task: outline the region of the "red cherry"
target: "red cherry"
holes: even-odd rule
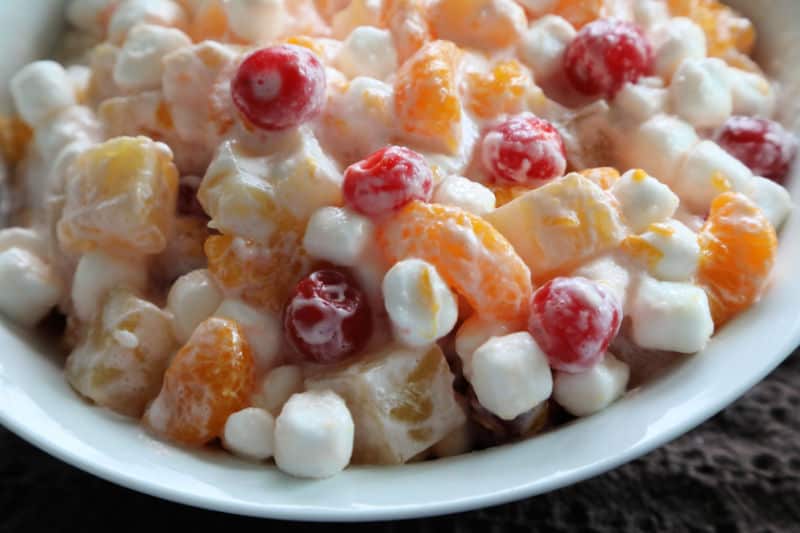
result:
[[[506,182],[514,184],[530,184],[563,176],[567,166],[565,149],[562,137],[552,124],[529,113],[525,113],[513,117],[487,131],[481,144],[481,154],[483,165],[495,181]]]
[[[339,271],[333,270],[317,270],[299,282],[287,304],[284,316],[284,325],[286,337],[299,353],[310,361],[320,363],[336,363],[361,350],[366,344],[372,332],[372,322],[370,310],[365,296],[352,280]]]
[[[604,96],[611,99],[627,82],[635,83],[638,79],[651,71],[653,62],[653,49],[641,30],[635,24],[615,19],[600,19],[583,27],[565,51],[564,64],[567,78],[577,91],[590,96]]]
[[[551,367],[561,371],[577,373],[588,369],[600,361],[619,330],[622,314],[621,304],[604,286],[591,280],[579,277],[559,277],[548,282],[536,291],[532,300],[528,329],[547,356]]]
[[[279,130],[289,128],[306,122],[319,112],[325,101],[326,78],[324,67],[318,58],[308,49],[291,45],[279,45],[258,50],[249,55],[242,63],[231,83],[232,99],[237,108],[246,119],[257,127],[267,130]]]
[[[389,146],[372,154],[365,159],[348,167],[344,175],[343,191],[346,204],[356,211],[369,216],[377,216],[393,212],[413,200],[430,201],[433,182],[432,172],[423,156],[412,150],[398,146]]]
[[[716,135],[716,141],[720,146],[747,166],[754,174],[771,179],[779,183],[783,183],[789,171],[791,164],[798,152],[798,143],[796,137],[782,127],[779,123],[765,119],[743,116],[734,116],[729,118]]]

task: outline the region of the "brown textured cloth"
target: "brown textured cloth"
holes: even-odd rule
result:
[[[342,526],[344,531],[406,531],[438,533],[476,531],[483,533],[549,531],[629,532],[634,531],[775,533],[800,531],[800,350],[769,377],[731,407],[692,432],[638,460],[600,477],[542,496],[499,507],[445,517],[391,523]],[[165,502],[109,484],[49,457],[0,428],[0,531],[93,531],[113,533],[120,531],[148,531],[165,523],[185,533],[210,529],[221,531],[297,532],[298,525],[285,522],[268,522],[200,510]],[[299,531],[339,531],[335,525],[303,525]]]

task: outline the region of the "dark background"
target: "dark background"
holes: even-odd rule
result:
[[[0,531],[79,531],[113,533],[120,531],[160,531],[166,525],[181,533],[203,530],[274,533],[293,531],[464,532],[598,531],[741,532],[751,533],[800,532],[800,351],[751,392],[707,423],[663,448],[603,476],[549,494],[508,505],[446,517],[390,523],[339,526],[301,524],[244,518],[190,508],[162,501],[112,485],[47,456],[0,427]]]

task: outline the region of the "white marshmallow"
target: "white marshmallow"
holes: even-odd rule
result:
[[[793,206],[791,198],[787,190],[776,182],[762,177],[758,176],[753,178],[753,185],[752,190],[749,196],[758,206],[773,226],[774,228],[779,229],[791,213]]]
[[[713,199],[721,193],[730,190],[749,194],[752,188],[753,176],[750,170],[741,162],[712,141],[704,140],[690,150],[683,162],[672,187],[681,199],[682,204],[695,213],[705,213]]]
[[[275,415],[279,414],[283,406],[291,396],[304,390],[304,374],[301,366],[291,365],[284,365],[272,369],[262,380],[253,398],[254,404],[270,412]]]
[[[714,330],[714,326],[706,293],[700,288],[691,284],[661,281],[645,276],[641,282],[634,300],[631,313],[633,341],[642,348],[691,354],[704,349]]]
[[[530,334],[525,331],[501,337],[493,337],[478,348],[474,353],[470,364],[465,366],[464,375],[470,382],[481,405],[504,420],[511,420],[535,407],[540,403],[550,397],[552,390],[552,377],[547,358]]]
[[[630,285],[631,275],[627,268],[623,267],[612,255],[605,255],[581,266],[572,273],[573,276],[583,277],[597,282],[609,289],[623,307],[624,314],[627,314],[627,302],[628,290]]]
[[[76,105],[65,108],[49,117],[37,126],[34,133],[34,140],[36,148],[41,155],[49,160],[54,154],[58,154],[69,145],[73,143],[94,144],[99,143],[103,138],[102,125],[96,116],[93,110],[85,106]]]
[[[520,59],[533,70],[537,78],[544,79],[552,76],[561,70],[564,52],[576,35],[576,31],[570,23],[562,17],[554,15],[547,15],[534,21],[522,35],[517,49]]]
[[[617,359],[608,352],[601,361],[588,370],[575,374],[557,371],[554,378],[553,395],[554,400],[574,416],[587,416],[605,409],[625,393],[630,374],[630,370],[627,364]]]
[[[227,418],[224,428],[222,439],[223,446],[233,453],[247,459],[262,461],[272,457],[273,451],[275,420],[269,412],[256,407],[249,407],[232,414]]]
[[[700,216],[692,213],[683,205],[680,205],[674,216],[675,219],[683,224],[688,228],[696,233],[700,231],[705,222],[704,216]]]
[[[344,39],[355,28],[361,26],[380,26],[380,22],[383,0],[351,0],[346,7],[333,15],[331,27],[336,38]]]
[[[109,22],[108,35],[108,40],[116,45],[123,42],[128,32],[135,26],[141,23],[146,23],[172,27],[185,28],[187,24],[187,16],[181,5],[171,0],[123,0],[114,12]]]
[[[332,391],[311,391],[293,395],[284,406],[275,423],[275,444],[274,451],[276,464],[280,470],[294,476],[308,478],[327,478],[343,470],[349,463],[353,451],[354,433],[354,425],[352,417],[343,399]]]
[[[614,111],[619,114],[625,119],[638,123],[643,122],[658,114],[663,113],[667,107],[668,91],[662,87],[651,87],[640,82],[636,84],[628,83],[618,92],[612,103]]]
[[[774,114],[776,103],[776,94],[771,83],[762,75],[733,68],[729,68],[729,77],[731,85],[733,104],[733,115],[757,116],[769,118]]]
[[[354,29],[346,39],[335,60],[335,66],[350,78],[364,76],[384,80],[397,70],[398,60],[391,33],[387,30],[380,29],[370,26],[361,26]]]
[[[167,310],[173,314],[173,329],[176,340],[183,345],[187,342],[198,325],[212,315],[223,300],[222,292],[207,269],[199,269],[188,273],[178,278],[171,287],[167,297]]]
[[[230,28],[234,34],[248,41],[255,43],[262,43],[271,41],[277,38],[287,22],[287,12],[283,0],[233,0],[223,4]]]
[[[29,252],[41,258],[47,258],[49,253],[48,244],[44,236],[37,231],[31,229],[19,227],[10,227],[0,229],[0,252],[15,247]]]
[[[470,452],[473,448],[473,438],[469,423],[460,426],[453,430],[445,437],[434,445],[431,449],[436,457],[441,458],[456,456]]]
[[[677,115],[698,128],[714,128],[722,125],[731,115],[733,108],[733,99],[730,80],[728,75],[729,69],[723,60],[716,58],[686,59],[676,71],[669,88],[670,100],[673,110]]]
[[[670,15],[667,5],[662,0],[634,0],[633,5],[633,18],[637,25],[646,31],[653,29],[660,22],[669,19]]]
[[[382,284],[385,306],[393,326],[396,338],[401,342],[411,347],[422,347],[430,344],[443,337],[453,329],[458,317],[458,303],[456,297],[438,273],[433,265],[418,259],[408,259],[396,263],[387,273]]]
[[[657,176],[659,180],[668,185],[672,184],[676,174],[689,151],[693,147],[700,141],[697,134],[692,126],[676,118],[664,115],[657,115],[641,124],[638,128],[625,135],[625,144],[620,146],[623,163],[629,168],[641,167],[653,176]]]
[[[698,25],[688,18],[680,17],[670,18],[666,17],[666,22],[654,27],[652,32],[652,40],[655,48],[654,69],[655,73],[667,81],[671,80],[678,69],[687,59],[701,59],[706,57],[707,45],[705,33]]]
[[[88,92],[89,86],[92,76],[92,70],[86,64],[74,64],[69,66],[65,70],[72,83],[74,91],[79,102],[83,102]]]
[[[628,237],[639,242],[632,250],[637,259],[643,262],[652,276],[663,281],[690,281],[694,276],[697,269],[700,254],[700,250],[696,233],[677,220],[670,220],[665,222],[650,225],[647,231],[638,236]]]
[[[456,334],[455,343],[455,351],[461,359],[464,366],[470,365],[474,352],[482,345],[491,338],[504,336],[509,334],[516,330],[512,325],[491,319],[487,320],[482,318],[475,314],[468,318],[459,328]]]
[[[100,310],[103,301],[108,292],[116,288],[126,288],[136,292],[144,289],[147,283],[147,266],[140,260],[129,258],[117,258],[98,249],[81,256],[74,275],[71,292],[72,301],[76,314],[81,320],[88,321]]]
[[[496,205],[496,198],[493,192],[479,182],[457,175],[449,175],[436,188],[433,197],[433,202],[458,207],[473,214],[481,216],[495,209]]]
[[[163,68],[163,57],[169,53],[192,44],[191,39],[180,30],[151,24],[140,24],[130,30],[120,51],[113,73],[113,80],[120,87],[126,90],[133,91],[153,90],[160,88],[162,82]]]
[[[58,112],[77,103],[76,95],[71,79],[62,66],[53,61],[36,61],[22,68],[10,81],[10,89],[17,111],[21,117],[28,125],[35,127],[43,121]]]
[[[45,317],[52,307],[58,303],[61,297],[62,285],[56,274],[51,267],[40,258],[29,251],[16,247],[12,247],[0,252],[0,312],[21,325],[31,327]]]
[[[98,35],[103,34],[104,28],[102,25],[103,13],[107,13],[120,3],[120,0],[72,0],[67,7],[66,18],[75,27],[86,32]]]
[[[312,257],[343,266],[355,266],[368,248],[373,243],[374,225],[370,220],[346,208],[332,207],[324,207],[317,210],[312,216],[307,226],[303,241],[304,248]]]
[[[258,371],[265,372],[281,363],[281,350],[282,328],[279,317],[275,314],[252,307],[239,300],[231,299],[225,299],[213,314],[218,317],[233,319],[240,326],[253,353]]]
[[[639,233],[645,230],[651,223],[664,221],[673,216],[679,205],[679,198],[664,184],[641,169],[627,171],[611,188],[611,192],[619,202],[622,213],[628,225],[634,233]]]

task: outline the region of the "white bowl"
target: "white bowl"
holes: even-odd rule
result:
[[[640,456],[691,429],[729,404],[776,367],[800,342],[800,278],[793,267],[800,263],[800,217],[793,217],[783,231],[774,287],[759,304],[720,331],[704,353],[694,356],[657,381],[631,393],[604,412],[527,441],[450,459],[390,468],[352,468],[334,478],[322,481],[303,481],[289,478],[270,467],[249,464],[217,452],[189,452],[158,441],[143,433],[136,424],[84,403],[67,385],[62,376],[62,361],[29,334],[0,323],[0,422],[25,439],[56,457],[105,479],[142,492],[194,506],[247,515],[311,521],[360,521],[404,518],[449,513],[498,504],[542,493],[594,476]],[[755,19],[761,31],[759,54],[770,71],[798,94],[800,69],[800,3],[795,0],[740,1],[732,2]],[[57,11],[52,0],[3,0],[0,9],[0,49],[4,50],[0,71],[5,78],[20,62],[31,58],[51,36]],[[795,126],[799,115],[797,108],[784,107],[785,121]],[[796,201],[800,194],[800,180],[795,179],[791,190]],[[788,96],[785,102],[800,101]]]

